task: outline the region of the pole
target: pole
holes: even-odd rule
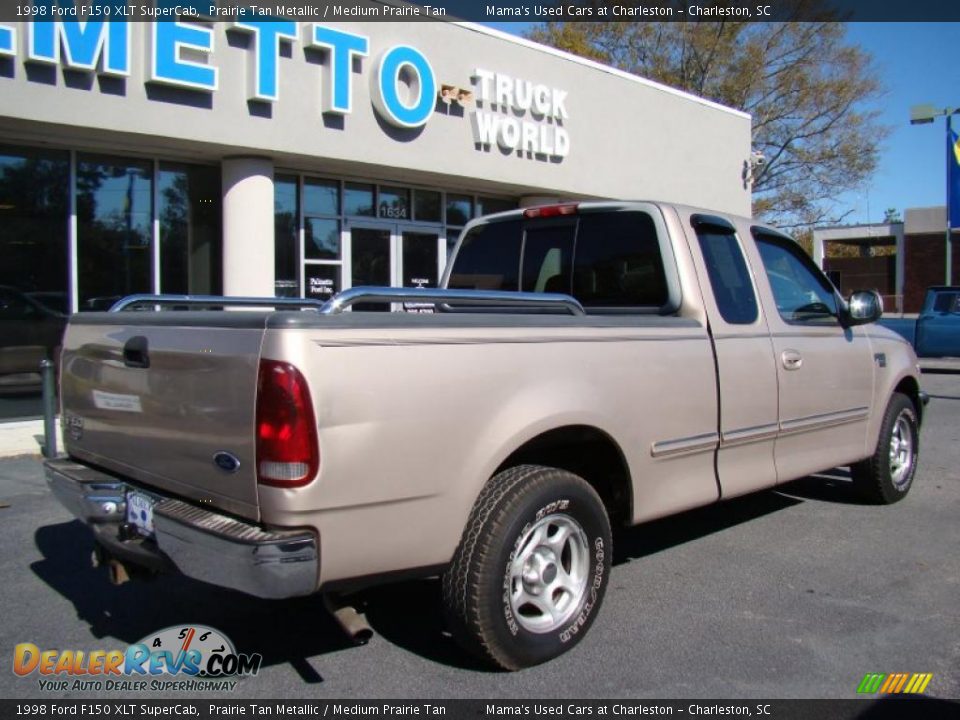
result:
[[[946,163],[946,224],[945,247],[946,256],[945,261],[945,284],[948,286],[952,285],[952,233],[951,229],[953,222],[951,215],[952,191],[953,146],[952,137],[952,111],[948,109],[946,113]]]
[[[55,458],[57,454],[56,416],[55,362],[44,358],[40,363],[42,382],[43,417],[44,431],[44,440],[43,455],[48,458]]]

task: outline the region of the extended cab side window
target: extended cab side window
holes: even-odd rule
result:
[[[696,232],[718,309],[724,321],[731,324],[750,324],[756,321],[758,316],[758,308],[756,296],[748,269],[734,229],[723,225],[699,222],[694,218]]]
[[[782,318],[790,323],[835,324],[839,321],[839,309],[834,288],[799,246],[789,239],[776,237],[762,232],[755,232],[754,236],[767,274],[778,311]]]

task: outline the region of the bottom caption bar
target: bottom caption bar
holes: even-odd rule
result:
[[[813,717],[823,720],[862,718],[868,720],[884,718],[922,717],[926,720],[960,717],[960,702],[923,697],[899,697],[867,700],[648,700],[550,700],[536,701],[488,700],[332,700],[316,701],[262,700],[254,701],[188,700],[112,700],[108,702],[61,700],[0,700],[0,718],[41,718],[63,717],[86,718],[226,718],[307,717],[318,718],[373,717],[411,717],[487,718],[493,717],[560,718],[662,716],[687,717],[754,717],[762,719],[803,720]]]

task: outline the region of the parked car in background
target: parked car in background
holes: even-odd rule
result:
[[[960,357],[960,286],[935,286],[928,289],[919,317],[915,318],[882,318],[879,323],[898,333],[913,345],[918,357]]]
[[[56,360],[67,321],[67,316],[15,288],[8,286],[0,286],[0,393],[36,392],[41,387],[41,379],[39,366],[42,359]]]

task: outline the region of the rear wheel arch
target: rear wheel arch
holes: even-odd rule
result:
[[[620,445],[606,432],[594,426],[577,424],[558,427],[541,433],[527,440],[508,455],[496,468],[493,475],[520,465],[536,465],[566,470],[584,479],[598,494],[602,500],[612,524],[629,524],[633,516],[633,487],[629,467]]]

